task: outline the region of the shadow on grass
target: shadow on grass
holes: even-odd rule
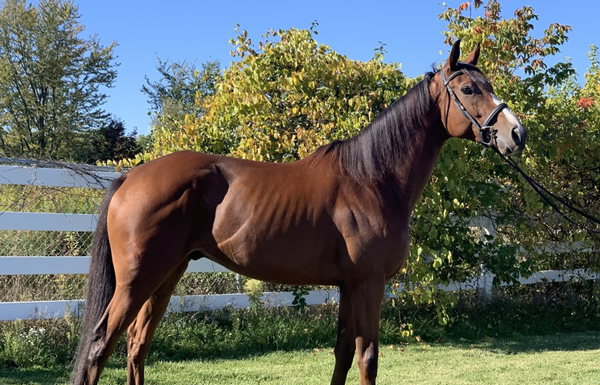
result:
[[[476,340],[450,340],[438,343],[427,343],[432,346],[443,346],[467,349],[478,349],[493,353],[506,355],[524,353],[534,353],[550,351],[575,351],[600,350],[600,331],[589,331],[586,332],[545,335],[522,336],[510,338],[488,338]],[[207,362],[222,360],[248,359],[262,356],[277,352],[295,352],[308,351],[315,348],[332,349],[331,345],[322,345],[307,347],[264,347],[260,349],[251,350],[242,348],[235,348],[216,351],[212,354],[206,351],[200,352],[192,350],[179,350],[176,355],[170,355],[165,352],[157,352],[149,356],[147,362],[150,364],[161,361],[180,362],[200,360]]]
[[[175,362],[196,361],[200,360],[206,362],[225,360],[240,360],[258,358],[272,353],[281,352],[291,353],[296,352],[301,352],[323,347],[324,348],[330,348],[319,345],[319,347],[265,347],[253,350],[241,348],[237,349],[233,347],[226,349],[219,349],[211,352],[206,350],[200,351],[193,349],[183,349],[179,350],[175,353],[171,352],[164,352],[151,351],[147,358],[146,363],[151,364],[163,361]]]
[[[600,350],[600,332],[596,331],[589,332],[528,336],[523,336],[511,338],[497,338],[472,341],[467,340],[449,341],[445,344],[449,346],[454,346],[464,348],[475,348],[485,350],[493,353],[504,354],[532,353],[550,351],[571,351]]]
[[[44,385],[69,384],[71,373],[71,368],[43,368],[39,367],[33,368],[17,368],[0,366],[0,385],[22,385],[27,384]],[[105,367],[113,369],[123,369],[123,377],[121,383],[126,382],[126,364],[121,360],[110,360]]]
[[[69,378],[70,373],[66,370],[57,369],[35,368],[8,368],[0,366],[0,383],[4,385],[41,384],[45,385],[48,384],[66,384]]]

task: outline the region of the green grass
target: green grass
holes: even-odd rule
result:
[[[461,340],[443,343],[414,343],[406,345],[382,346],[379,369],[378,384],[492,384],[517,384],[522,385],[545,384],[600,384],[600,331],[542,336],[526,336],[507,339],[489,339],[477,341]],[[330,348],[314,350],[292,351],[275,351],[258,355],[249,354],[235,359],[195,360],[185,361],[151,360],[146,371],[146,384],[212,384],[217,385],[248,384],[325,384],[329,382],[334,360]],[[64,370],[30,369],[14,369],[0,368],[0,384],[46,384],[65,383],[68,373]],[[101,384],[121,384],[125,382],[125,363],[112,362],[103,374]],[[348,384],[358,384],[356,365],[351,370]]]
[[[413,383],[418,384],[600,384],[600,308],[597,286],[587,285],[563,285],[540,292],[540,288],[515,288],[497,293],[492,301],[481,302],[476,294],[465,293],[455,307],[448,308],[452,320],[444,326],[438,323],[434,306],[405,303],[400,310],[388,303],[384,306],[380,328],[381,358],[379,384]],[[244,310],[224,309],[219,311],[169,315],[164,319],[155,336],[148,360],[147,384],[328,384],[335,358],[329,352],[335,341],[337,305],[323,305],[304,309],[256,307]],[[55,320],[29,320],[0,323],[0,384],[65,384],[69,374],[67,368],[75,353],[80,320],[73,317]],[[102,378],[104,384],[121,384],[125,382],[126,347],[123,338],[115,351]],[[348,383],[357,383],[355,367]],[[408,328],[414,333],[412,337],[403,334]]]

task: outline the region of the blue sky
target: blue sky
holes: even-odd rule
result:
[[[199,64],[208,60],[219,59],[225,68],[231,61],[229,39],[235,36],[234,27],[238,22],[255,43],[268,29],[309,28],[314,20],[319,22],[317,42],[331,46],[334,50],[357,60],[370,60],[380,41],[386,44],[385,62],[400,62],[406,75],[415,76],[428,70],[431,64],[445,59],[448,47],[443,45],[442,32],[447,24],[436,17],[445,9],[440,0],[387,1],[322,1],[305,0],[300,2],[272,1],[200,1],[76,0],[85,29],[84,36],[96,35],[105,46],[117,40],[118,78],[113,88],[107,90],[109,97],[104,109],[123,121],[128,131],[136,128],[139,134],[150,133],[149,106],[145,96],[140,91],[145,75],[157,79],[157,57],[174,61],[195,61]],[[510,17],[517,8],[529,4],[540,17],[535,24],[534,35],[541,38],[544,29],[552,22],[571,25],[573,29],[558,58],[570,57],[579,74],[584,73],[588,65],[587,54],[590,44],[600,45],[600,31],[595,20],[600,13],[600,1],[594,0],[563,2],[544,0],[506,1],[501,1],[504,16]],[[455,8],[466,0],[447,0],[447,4]]]

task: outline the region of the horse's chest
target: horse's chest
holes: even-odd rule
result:
[[[344,271],[351,272],[359,277],[363,275],[368,276],[376,272],[389,276],[394,274],[407,260],[409,247],[408,226],[408,220],[399,215],[394,215],[384,209],[368,209],[364,207],[341,207],[336,211],[334,218],[343,239],[342,247],[340,251],[342,256],[341,260],[344,265]]]

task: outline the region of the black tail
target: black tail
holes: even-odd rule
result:
[[[114,194],[121,186],[126,178],[125,174],[113,182],[108,189],[101,203],[99,210],[100,211],[97,225],[92,242],[91,261],[88,279],[87,299],[85,307],[83,323],[80,334],[80,340],[75,360],[72,382],[76,384],[85,384],[87,380],[87,370],[86,366],[94,328],[101,318],[114,294],[116,285],[115,274],[107,229],[107,215],[109,205]]]

